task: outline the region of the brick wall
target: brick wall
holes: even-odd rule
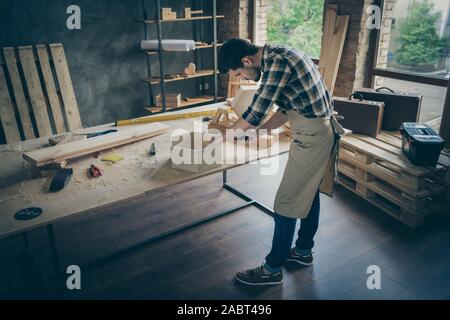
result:
[[[225,19],[221,19],[218,24],[219,40],[223,41],[233,37],[238,37],[250,40],[256,44],[264,44],[267,38],[267,22],[268,0],[227,0],[227,1],[218,1],[218,12],[225,15]],[[256,3],[256,40],[253,28],[253,7]]]
[[[257,45],[262,45],[266,42],[267,36],[267,20],[268,0],[228,0],[226,1],[217,1],[217,7],[218,13],[225,15],[225,19],[218,20],[218,41],[221,42],[234,37],[249,39]],[[227,75],[219,75],[219,95],[223,95],[226,94],[227,84]],[[254,4],[256,4],[256,40],[253,28],[253,20]]]
[[[386,68],[387,64],[388,52],[390,40],[391,26],[394,3],[398,0],[385,0],[384,3],[383,17],[382,22],[382,26],[380,36],[379,48],[378,52],[377,67],[382,68]],[[383,79],[378,77],[377,77],[374,83],[374,87],[379,87],[383,85]]]
[[[368,6],[374,4],[375,0],[355,0],[351,1],[345,0],[326,0],[324,5],[331,4],[338,4],[338,14],[347,15],[351,16],[340,64],[334,90],[334,95],[339,96],[349,96],[355,87],[368,86],[370,80],[368,76],[368,64],[369,48],[369,39],[373,31],[366,26],[368,16],[365,11]]]

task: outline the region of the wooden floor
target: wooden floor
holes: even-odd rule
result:
[[[236,284],[233,279],[235,272],[261,264],[270,249],[273,230],[272,218],[255,208],[251,207],[194,229],[134,251],[119,258],[86,270],[82,269],[82,291],[65,291],[65,298],[100,299],[108,298],[131,299],[450,299],[450,223],[438,217],[429,219],[423,228],[412,231],[352,193],[342,188],[337,188],[335,198],[321,197],[321,219],[316,241],[314,266],[302,268],[288,267],[284,273],[284,284],[275,287],[251,289]],[[56,224],[55,233],[59,252],[63,266],[74,264],[81,265],[150,236],[188,222],[242,203],[240,199],[221,188],[222,175],[214,175],[193,182],[173,187],[133,201]],[[0,241],[0,298],[49,298],[49,293],[33,266],[24,254],[23,239],[18,236]],[[274,176],[260,176],[257,163],[230,171],[229,183],[271,206],[282,172]],[[46,231],[42,229],[31,233],[30,238],[41,268],[47,275],[52,273]],[[367,275],[366,270],[369,265],[378,265],[381,269],[381,290],[369,290],[366,285]],[[287,155],[280,158],[280,166],[284,167]]]

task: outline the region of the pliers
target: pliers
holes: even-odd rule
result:
[[[92,177],[97,177],[102,176],[102,174],[99,168],[93,164],[92,163],[89,169],[89,172]]]

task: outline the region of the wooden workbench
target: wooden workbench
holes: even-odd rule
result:
[[[194,126],[194,122],[204,124],[201,118],[178,120],[164,122],[171,127],[168,133],[113,149],[114,152],[123,155],[124,159],[115,163],[104,162],[93,156],[88,156],[69,162],[67,166],[73,168],[74,172],[70,183],[61,191],[54,193],[48,191],[51,178],[41,178],[38,171],[22,159],[22,152],[35,149],[46,143],[48,139],[37,139],[0,147],[0,238],[5,237],[55,223],[68,217],[88,212],[101,207],[109,206],[138,197],[143,196],[158,189],[185,182],[251,162],[263,157],[278,155],[287,151],[289,147],[289,137],[280,138],[279,150],[270,155],[267,151],[262,154],[250,153],[245,162],[228,164],[206,170],[199,173],[191,173],[172,169],[170,162],[170,133],[177,128],[192,130]],[[28,207],[39,207],[43,209],[43,213],[37,218],[26,221],[19,221],[14,218],[14,214],[19,210]],[[99,178],[88,178],[87,171],[91,163],[103,169],[103,175]],[[215,109],[225,106],[223,102],[194,109],[197,111]],[[113,124],[107,124],[93,128],[86,128],[83,132],[92,132],[97,130],[110,128]],[[156,142],[157,157],[150,157],[148,153],[152,142]],[[238,149],[246,148],[244,144],[239,144]]]

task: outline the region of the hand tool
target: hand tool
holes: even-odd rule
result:
[[[28,207],[30,208],[25,208],[20,210],[15,213],[15,219],[20,220],[29,220],[38,217],[43,211],[41,208],[37,207]]]
[[[50,185],[49,190],[54,192],[63,189],[69,182],[71,178],[73,173],[73,169],[71,168],[65,168],[58,170],[58,171],[53,178]]]
[[[116,132],[118,131],[115,129],[111,129],[107,130],[98,132],[88,133],[74,133],[74,135],[86,135],[87,138],[90,138],[106,134]]]
[[[155,143],[152,143],[149,153],[150,156],[155,156],[156,154],[156,152]]]
[[[96,166],[93,164],[92,163],[89,169],[89,172],[92,177],[97,177],[102,176],[101,170]]]

